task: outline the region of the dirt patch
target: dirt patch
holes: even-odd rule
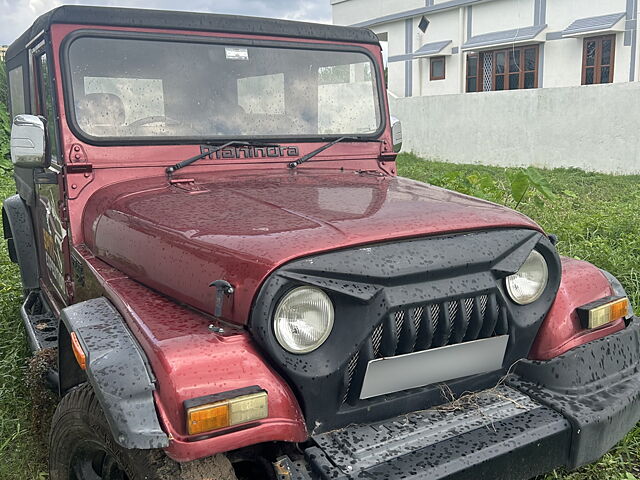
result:
[[[28,361],[26,377],[26,383],[29,390],[31,402],[31,418],[32,428],[39,442],[46,448],[50,426],[51,419],[59,400],[57,395],[47,387],[46,377],[50,369],[55,369],[57,362],[57,349],[50,348],[42,350],[31,357]]]
[[[229,460],[223,455],[219,454],[200,460],[181,464],[181,471],[180,480],[236,480],[236,476]]]

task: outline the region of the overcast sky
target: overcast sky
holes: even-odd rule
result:
[[[0,0],[0,45],[9,44],[33,23],[34,19],[51,9],[63,4],[98,5],[194,11],[271,17],[327,23],[331,23],[330,0],[173,0]]]

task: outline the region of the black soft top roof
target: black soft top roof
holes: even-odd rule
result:
[[[61,6],[46,13],[36,19],[32,26],[10,45],[6,53],[7,60],[13,57],[26,47],[32,39],[42,31],[47,29],[53,24],[80,24],[106,26],[151,28],[218,32],[290,37],[335,41],[378,44],[378,39],[374,33],[367,29],[254,17],[229,15],[141,9],[82,6]]]

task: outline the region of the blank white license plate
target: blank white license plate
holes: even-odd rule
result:
[[[506,350],[508,335],[494,337],[456,344],[408,354],[371,360],[368,364],[360,396],[361,400],[381,395],[469,376],[495,371],[501,368]]]

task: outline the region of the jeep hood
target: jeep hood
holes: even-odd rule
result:
[[[87,245],[96,256],[132,278],[177,300],[209,313],[214,311],[215,291],[208,286],[215,280],[224,279],[236,287],[232,301],[225,304],[224,318],[237,323],[246,323],[253,298],[265,278],[277,267],[293,259],[329,250],[412,237],[506,227],[540,229],[532,220],[510,209],[439,188],[403,178],[351,172],[326,172],[315,169],[298,169],[294,171],[270,172],[263,170],[212,176],[197,175],[195,181],[169,185],[165,177],[123,182],[102,188],[89,199],[83,219],[84,234]]]

